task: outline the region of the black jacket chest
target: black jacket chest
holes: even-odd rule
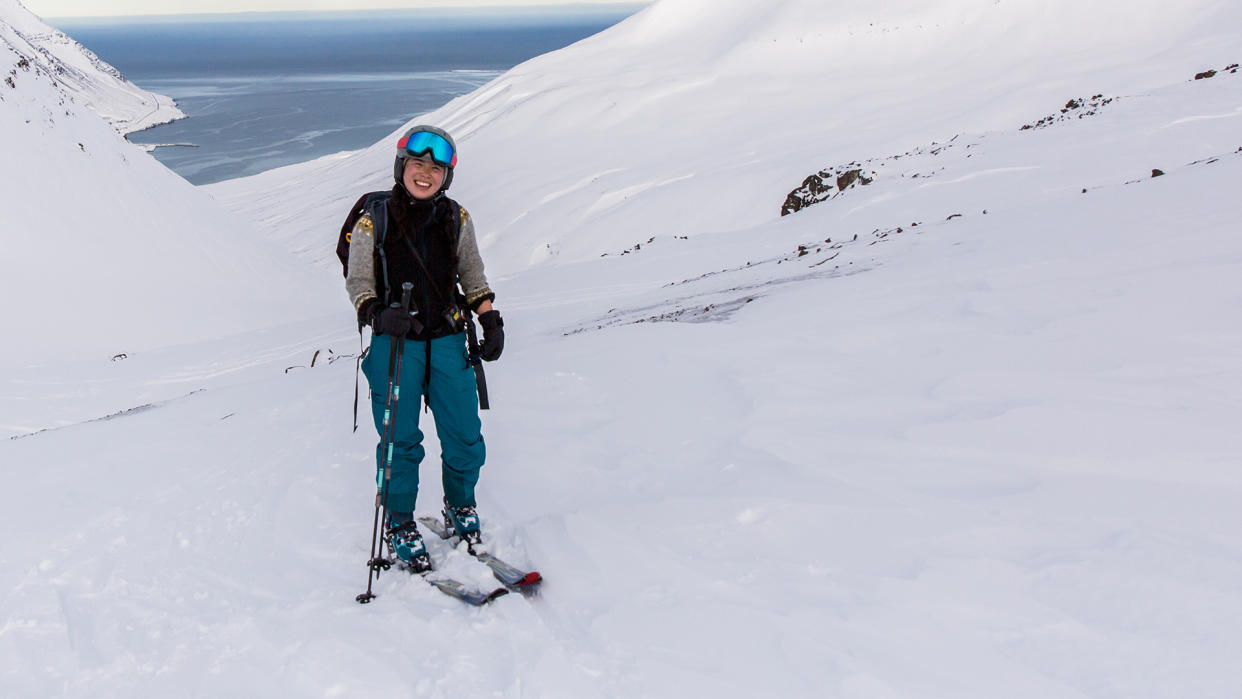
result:
[[[388,231],[384,234],[383,253],[378,262],[387,269],[377,274],[377,284],[380,297],[388,304],[400,300],[400,290],[405,281],[412,284],[412,304],[425,328],[423,335],[428,339],[456,333],[454,325],[447,317],[454,306],[457,280],[456,242],[448,229],[452,226],[442,216],[432,216],[423,211],[394,210],[394,204],[389,204]]]

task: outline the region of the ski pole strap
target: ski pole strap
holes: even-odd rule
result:
[[[476,329],[472,315],[467,313],[465,317],[469,356],[469,362],[474,370],[480,410],[486,410],[490,408],[485,375],[480,352]]]

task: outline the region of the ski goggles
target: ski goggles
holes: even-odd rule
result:
[[[446,139],[439,135],[428,131],[419,131],[400,139],[397,145],[398,149],[404,151],[413,156],[421,156],[429,152],[433,161],[448,168],[455,168],[457,160],[455,149]]]

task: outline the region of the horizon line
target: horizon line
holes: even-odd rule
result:
[[[173,18],[183,19],[194,18],[210,19],[226,17],[251,16],[256,18],[269,16],[391,13],[448,12],[459,13],[471,11],[498,11],[569,10],[602,11],[609,8],[638,7],[652,4],[656,0],[607,0],[602,2],[535,2],[520,4],[441,5],[418,7],[391,7],[344,9],[256,10],[237,10],[182,12],[155,14],[65,15],[36,16],[46,21],[59,20],[153,20]]]

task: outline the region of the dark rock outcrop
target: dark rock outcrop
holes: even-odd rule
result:
[[[789,193],[781,209],[781,217],[793,213],[813,204],[832,198],[857,185],[865,186],[873,182],[876,176],[874,171],[865,171],[855,162],[848,165],[825,169],[811,175],[804,180],[801,186]]]
[[[1019,130],[1026,130],[1044,128],[1059,122],[1071,119],[1081,119],[1085,117],[1095,115],[1099,109],[1113,102],[1116,98],[1106,98],[1100,93],[1088,99],[1078,98],[1071,99],[1060,109],[1059,114],[1050,115],[1030,124],[1023,125]]]

